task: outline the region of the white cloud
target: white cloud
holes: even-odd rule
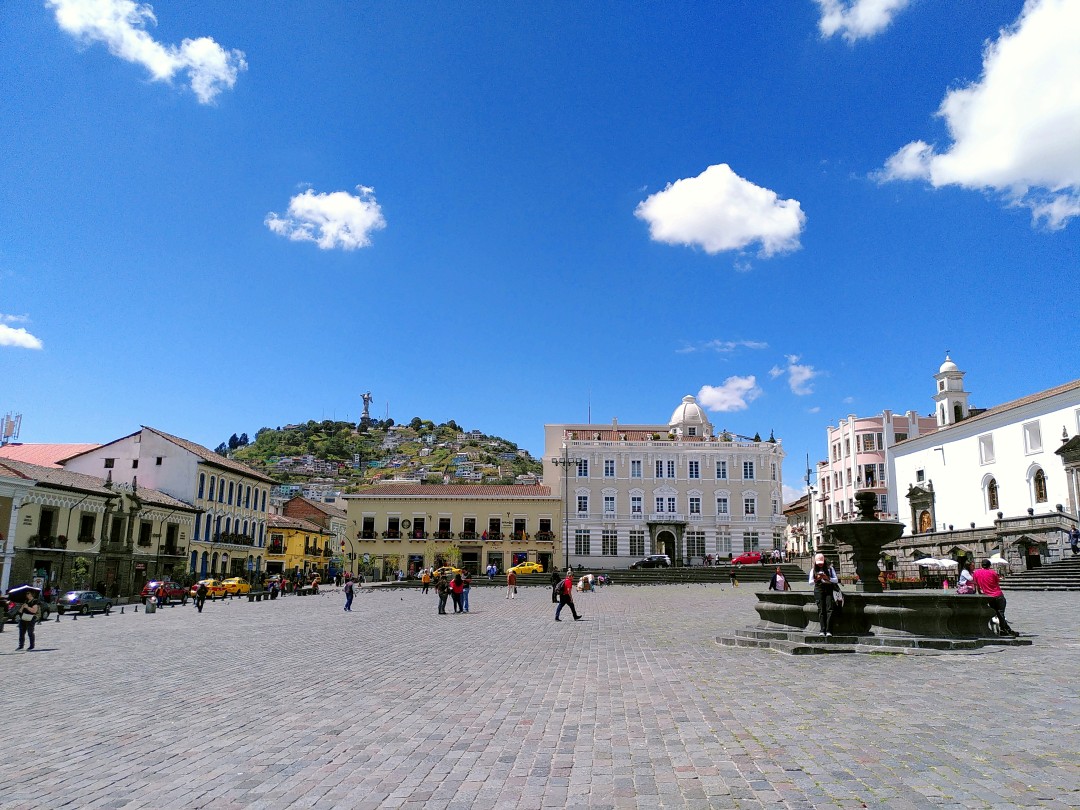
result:
[[[712,386],[706,385],[701,388],[697,396],[698,401],[706,408],[711,411],[726,412],[745,410],[750,402],[756,399],[763,393],[761,388],[757,386],[755,377],[751,375],[744,377],[734,376],[727,378],[721,386]]]
[[[714,339],[696,344],[688,344],[677,350],[677,353],[689,353],[699,351],[712,351],[717,353],[726,354],[732,353],[740,348],[755,350],[768,348],[768,344],[760,341],[740,340],[724,340]]]
[[[873,36],[886,28],[890,23],[895,15],[909,5],[910,0],[815,0],[821,11],[819,28],[824,38],[839,33],[849,42]]]
[[[798,500],[806,494],[806,486],[792,487],[785,483],[782,486],[782,495],[783,503],[786,505]]]
[[[152,6],[129,0],[46,0],[46,4],[54,9],[57,22],[63,31],[82,41],[104,43],[112,55],[147,68],[154,81],[169,81],[178,73],[187,72],[193,90],[201,103],[210,103],[223,90],[234,86],[239,73],[247,68],[243,51],[226,50],[209,37],[183,40],[179,46],[159,43],[146,31],[147,25],[157,24]]]
[[[855,402],[854,397],[850,396],[849,396],[842,398],[842,403],[845,404],[851,404]]]
[[[649,224],[651,239],[669,244],[698,245],[710,254],[742,249],[755,242],[761,242],[760,256],[766,257],[800,248],[799,237],[806,219],[799,202],[793,199],[780,200],[775,192],[756,185],[736,175],[726,163],[709,167],[698,176],[678,180],[642,201],[635,210],[635,216]]]
[[[1080,4],[1074,0],[1027,0],[1018,20],[985,48],[981,80],[947,92],[937,114],[946,121],[952,143],[943,152],[920,140],[907,144],[888,159],[878,179],[889,180],[925,179],[934,187],[953,185],[1001,193],[1010,204],[1030,207],[1035,224],[1044,223],[1049,229],[1062,229],[1070,218],[1080,215],[1080,72]]]
[[[26,315],[17,316],[0,314],[0,346],[33,349],[43,349],[43,342],[22,327],[14,328],[7,324],[11,323],[24,323],[30,321]]]
[[[271,231],[295,241],[312,241],[324,250],[336,248],[350,250],[371,245],[371,232],[384,228],[386,223],[371,187],[357,186],[357,195],[343,191],[316,193],[310,188],[290,199],[286,217],[270,212],[264,222]]]
[[[813,414],[817,414],[821,411],[821,407],[819,406],[815,406],[808,409],[807,408],[807,413]]]
[[[788,385],[793,394],[803,396],[814,393],[810,381],[821,374],[812,366],[797,363],[800,358],[796,355],[786,355],[787,364],[783,367],[775,366],[769,371],[770,378],[775,379],[786,374],[788,378]]]

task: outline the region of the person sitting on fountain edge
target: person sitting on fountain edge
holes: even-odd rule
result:
[[[1013,630],[1006,620],[1004,614],[1006,606],[1006,600],[1000,587],[1000,577],[993,568],[989,559],[984,559],[981,564],[981,568],[973,573],[976,589],[982,594],[988,598],[989,604],[998,620],[1001,634],[1019,636],[1019,633]]]

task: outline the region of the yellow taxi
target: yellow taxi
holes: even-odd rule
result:
[[[227,592],[234,595],[241,595],[249,593],[251,589],[250,583],[242,577],[234,577],[223,580],[222,584]]]
[[[464,569],[452,566],[444,566],[434,570],[432,574],[433,581],[441,577],[446,576],[451,578],[457,574],[464,574]]]
[[[214,579],[204,579],[192,585],[190,592],[191,597],[196,597],[200,583],[207,585],[207,598],[212,600],[226,597],[228,593],[224,585],[221,581]]]
[[[543,566],[536,562],[522,562],[508,570],[516,575],[542,573],[544,572]]]

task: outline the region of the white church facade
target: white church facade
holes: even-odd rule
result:
[[[1078,523],[1078,472],[1067,468],[1059,451],[1065,442],[1080,434],[1080,379],[984,410],[972,409],[964,383],[965,374],[948,356],[933,379],[937,430],[911,437],[888,448],[890,495],[906,528],[901,544],[909,553],[981,557],[999,550],[1015,568],[1034,567],[1060,558],[1068,547],[1067,532]]]
[[[765,551],[784,547],[786,521],[782,509],[782,464],[785,454],[779,440],[742,437],[726,432],[716,436],[703,408],[688,394],[665,424],[620,424],[616,418],[609,424],[550,424],[545,426],[544,482],[564,501],[564,525],[558,528],[571,564],[623,569],[649,554],[668,554],[673,564],[702,564],[708,557],[725,559],[746,551]]]

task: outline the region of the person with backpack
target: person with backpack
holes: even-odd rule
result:
[[[561,621],[560,614],[563,607],[569,605],[575,621],[579,621],[582,617],[577,613],[573,598],[573,574],[568,570],[566,577],[562,581],[559,587],[559,603],[556,609],[555,616],[555,621]]]
[[[553,568],[551,574],[552,603],[557,604],[559,600],[559,591],[562,580],[557,570]]]
[[[208,588],[205,581],[201,581],[196,590],[196,595],[195,604],[199,613],[201,613],[205,604],[206,597],[208,593]]]
[[[350,578],[345,580],[344,587],[345,601],[344,612],[351,612],[351,607],[354,596],[354,585],[352,579]]]
[[[446,604],[449,592],[449,588],[445,576],[437,577],[436,584],[436,589],[438,597],[438,614],[442,615],[446,615]]]

